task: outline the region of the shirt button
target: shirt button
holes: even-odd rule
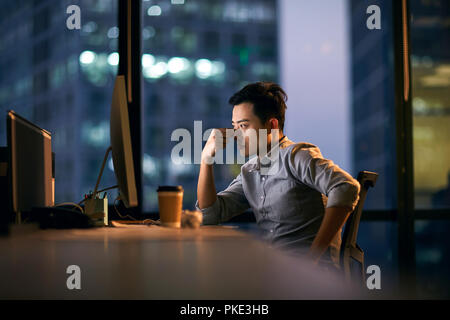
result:
[[[273,233],[273,230],[271,228],[270,232]]]
[[[264,196],[260,196],[260,199],[264,199]]]

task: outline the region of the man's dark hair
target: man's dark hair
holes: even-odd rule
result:
[[[271,82],[255,82],[247,85],[235,94],[229,99],[229,103],[233,106],[243,103],[253,103],[253,112],[261,121],[264,125],[271,118],[276,118],[278,121],[280,130],[283,130],[284,126],[287,96],[283,89],[278,84]]]

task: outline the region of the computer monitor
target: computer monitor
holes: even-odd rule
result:
[[[125,79],[124,75],[118,75],[116,78],[112,99],[110,121],[110,137],[112,152],[112,157],[115,175],[117,180],[120,198],[126,207],[136,207],[138,204],[134,166],[131,139],[129,122],[127,98],[126,94]]]
[[[54,205],[54,181],[52,171],[52,156],[51,133],[41,128],[20,116],[11,109],[7,114],[7,134],[9,157],[10,190],[11,210],[19,216],[21,212],[27,212],[31,211],[32,207],[48,207]]]
[[[16,213],[30,211],[34,207],[54,207],[54,189],[52,149],[50,133],[18,115],[13,111],[9,111],[7,116],[9,159],[11,166],[10,174],[11,202],[11,210]],[[110,120],[110,137],[111,145],[106,153],[93,195],[97,196],[99,184],[109,151],[112,151],[112,159],[119,192],[119,197],[127,208],[134,207],[138,205],[131,139],[125,83],[124,76],[117,76],[112,97]]]

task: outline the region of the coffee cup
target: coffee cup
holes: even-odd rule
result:
[[[159,211],[161,225],[163,226],[175,228],[180,228],[181,224],[181,219],[183,199],[183,195],[184,189],[180,186],[159,186],[157,190],[158,195]]]

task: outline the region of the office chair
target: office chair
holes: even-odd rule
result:
[[[363,207],[369,187],[374,187],[378,176],[377,173],[366,171],[361,171],[358,175],[357,179],[361,186],[360,190],[358,203],[346,222],[342,239],[340,254],[340,264],[346,281],[359,282],[363,285],[365,285],[364,253],[363,251],[356,242],[359,225]]]

